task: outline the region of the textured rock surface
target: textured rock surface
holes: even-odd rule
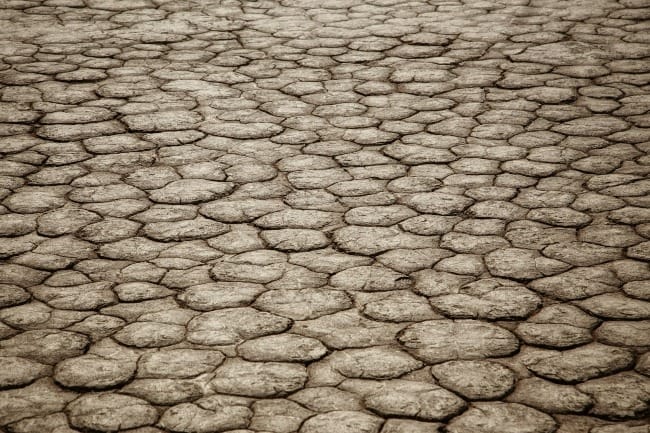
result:
[[[650,65],[650,6],[643,0],[553,1],[477,0],[0,0],[0,433],[647,433],[650,395]]]
[[[511,433],[519,432],[526,433],[553,433],[558,426],[552,417],[536,410],[520,404],[510,403],[477,403],[475,406],[450,422],[448,430],[454,433],[490,433],[494,432]]]
[[[400,343],[417,357],[428,363],[436,363],[451,360],[506,356],[516,351],[518,347],[518,339],[507,330],[491,324],[472,320],[436,320],[423,322],[406,327],[398,337]]]

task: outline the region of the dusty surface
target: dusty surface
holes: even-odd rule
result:
[[[368,0],[189,1],[181,0],[2,0],[0,12],[0,433],[132,432],[243,433],[649,433],[650,392],[650,88],[650,6],[647,0],[546,1]]]

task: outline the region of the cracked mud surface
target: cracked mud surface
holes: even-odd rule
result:
[[[2,0],[0,14],[0,433],[135,433],[650,433],[650,4],[645,0],[259,0]]]

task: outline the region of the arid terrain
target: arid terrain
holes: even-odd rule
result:
[[[650,433],[650,1],[643,0],[0,0],[0,433]]]

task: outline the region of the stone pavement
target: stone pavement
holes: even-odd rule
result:
[[[650,2],[643,0],[1,0],[0,13],[0,433],[128,432],[133,433],[649,433],[650,421]]]

